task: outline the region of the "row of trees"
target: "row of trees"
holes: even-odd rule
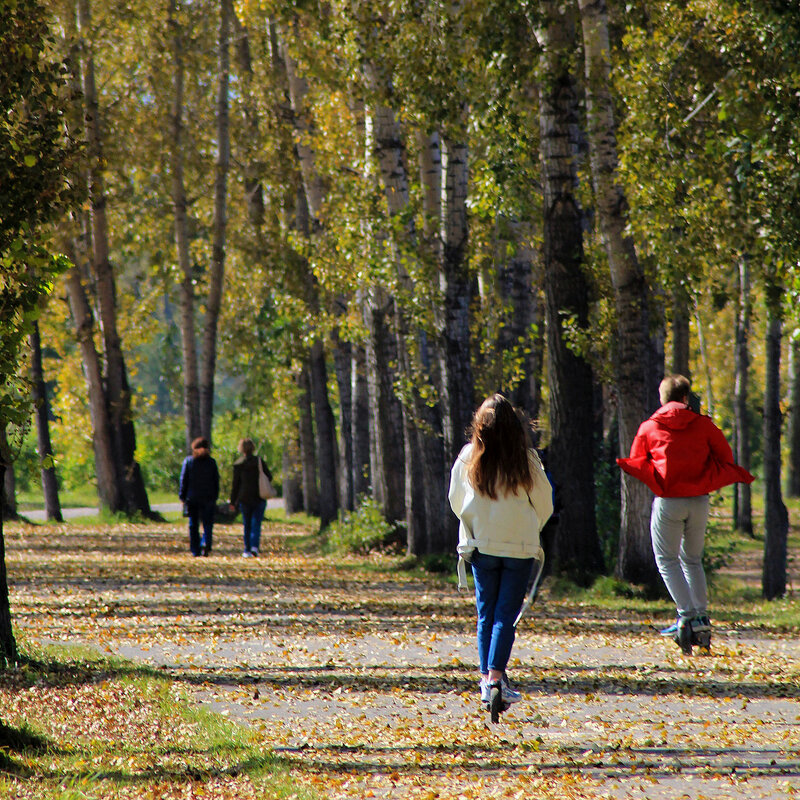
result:
[[[455,530],[445,507],[447,473],[475,406],[486,393],[500,389],[544,424],[550,467],[564,503],[554,560],[581,583],[605,569],[603,541],[617,536],[614,524],[597,517],[596,481],[618,450],[626,454],[638,425],[657,405],[655,390],[665,368],[689,374],[701,364],[707,408],[733,429],[739,462],[749,467],[761,436],[765,498],[764,595],[775,598],[785,591],[787,515],[781,496],[780,354],[798,250],[796,65],[790,57],[800,35],[789,5],[776,2],[604,3],[512,0],[372,3],[203,0],[90,5],[90,0],[52,0],[50,20],[74,82],[69,131],[84,143],[85,159],[72,175],[87,199],[54,225],[55,244],[72,259],[43,331],[47,346],[60,357],[47,376],[57,384],[54,405],[62,430],[90,431],[100,503],[115,511],[150,511],[137,455],[133,421],[153,412],[131,388],[128,370],[157,362],[161,383],[151,390],[163,412],[183,408],[185,439],[212,434],[220,383],[234,382],[240,405],[283,449],[283,492],[289,509],[307,508],[327,524],[369,492],[391,520],[404,525],[410,553],[448,552]],[[642,485],[622,475],[616,571],[627,580],[654,585],[658,580],[649,542],[649,495]],[[737,493],[736,526],[753,532],[749,486]],[[763,360],[749,363],[763,315]],[[764,429],[753,432],[756,410],[763,411]]]

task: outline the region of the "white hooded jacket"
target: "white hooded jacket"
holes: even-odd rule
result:
[[[496,500],[475,491],[467,478],[467,466],[473,445],[469,442],[460,452],[452,468],[449,492],[449,500],[452,510],[459,519],[458,568],[459,588],[467,588],[465,561],[469,561],[474,550],[478,549],[482,553],[501,557],[530,558],[537,556],[540,546],[539,533],[553,512],[552,488],[539,458],[534,450],[529,451],[530,466],[534,485],[529,493],[520,490],[514,494],[499,492]]]

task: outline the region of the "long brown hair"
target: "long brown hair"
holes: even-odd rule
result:
[[[494,394],[485,400],[475,413],[470,429],[472,449],[467,466],[467,478],[476,491],[493,499],[497,499],[498,490],[502,490],[504,494],[515,493],[520,489],[529,492],[533,487],[533,476],[531,472],[528,453],[529,439],[526,428],[512,404],[502,394]]]

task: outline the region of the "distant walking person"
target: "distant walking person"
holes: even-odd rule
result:
[[[656,564],[677,609],[677,622],[661,631],[662,635],[671,636],[685,654],[691,655],[693,645],[709,649],[711,641],[711,627],[707,609],[707,586],[702,560],[709,507],[709,493],[735,482],[751,483],[754,479],[748,471],[735,464],[731,449],[723,434],[709,417],[692,411],[688,406],[690,383],[683,375],[669,375],[660,382],[659,394],[662,405],[650,418],[641,424],[632,444],[629,458],[618,458],[617,462],[624,471],[645,483],[656,494],[652,506],[650,528]]]
[[[200,437],[192,441],[192,455],[187,457],[183,463],[180,476],[179,499],[186,504],[189,522],[190,549],[193,556],[207,556],[211,553],[214,516],[219,492],[219,474],[216,462],[210,455],[210,446],[207,439]],[[203,529],[202,541],[199,535],[199,529],[201,522]]]
[[[510,687],[506,670],[515,636],[515,621],[522,607],[536,555],[540,546],[540,532],[553,511],[552,489],[539,458],[530,443],[526,427],[510,402],[499,393],[485,400],[475,414],[471,426],[471,440],[460,452],[451,471],[449,499],[453,511],[459,519],[459,588],[466,588],[465,561],[471,563],[475,586],[477,611],[477,638],[479,658],[481,699],[489,708],[493,722],[497,722],[500,712],[521,699],[521,694]]]
[[[240,456],[233,464],[233,478],[230,505],[233,510],[240,509],[242,514],[244,547],[242,555],[246,557],[258,557],[260,545],[261,527],[268,499],[261,496],[259,489],[259,467],[271,482],[272,476],[264,460],[255,455],[255,444],[250,438],[240,440],[238,448]]]

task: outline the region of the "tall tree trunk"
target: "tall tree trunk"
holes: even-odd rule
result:
[[[333,337],[334,362],[337,384],[339,391],[340,448],[340,466],[338,483],[340,487],[340,506],[344,509],[351,511],[355,509],[354,463],[352,422],[353,412],[352,353],[352,344],[340,338],[337,330]]]
[[[38,451],[40,462],[41,479],[45,506],[46,519],[59,522],[63,521],[59,498],[57,477],[54,464],[49,424],[49,415],[50,409],[44,376],[40,331],[38,322],[35,322],[30,336],[31,358],[31,380],[36,422]]]
[[[750,275],[748,257],[744,254],[739,262],[737,274],[738,294],[738,305],[735,330],[735,368],[734,405],[734,444],[736,462],[749,471],[751,464],[750,429],[748,409],[749,379],[749,351],[751,299]],[[737,482],[734,486],[734,527],[752,537],[754,535],[752,518],[751,485]]]
[[[366,346],[366,368],[369,393],[370,445],[370,468],[373,496],[381,507],[387,519],[395,522],[405,520],[405,505],[404,470],[399,468],[404,462],[404,436],[401,407],[394,391],[395,374],[390,366],[397,361],[396,339],[393,335],[391,323],[393,308],[391,297],[375,286],[371,291],[365,310],[368,335]]]
[[[557,3],[546,3],[545,23],[539,35],[543,50],[544,85],[539,105],[544,197],[544,275],[549,379],[551,440],[548,451],[548,466],[563,499],[555,557],[556,568],[584,585],[603,570],[603,557],[596,526],[593,460],[594,439],[593,376],[589,363],[568,346],[563,326],[564,314],[573,316],[582,330],[588,329],[589,291],[584,275],[582,238],[584,215],[577,198],[577,162],[578,100],[575,80],[570,71],[570,57],[575,45],[574,20],[558,11]]]
[[[672,301],[672,344],[671,367],[673,373],[691,377],[689,361],[690,351],[690,305],[689,296],[685,286],[680,283],[674,289]]]
[[[653,411],[648,406],[648,378],[651,372],[646,280],[631,237],[627,234],[627,201],[619,181],[615,123],[611,91],[608,16],[605,0],[579,0],[583,34],[587,96],[587,113],[591,163],[598,219],[608,260],[615,299],[616,317],[616,382],[619,413],[620,454],[627,456],[639,425]],[[617,575],[623,579],[656,588],[660,583],[650,540],[649,520],[652,495],[645,485],[623,472],[621,476],[621,525]]]
[[[229,119],[230,33],[232,10],[231,0],[220,0],[220,8],[218,42],[218,89],[216,114],[217,126],[217,155],[215,171],[214,209],[212,255],[205,318],[203,329],[203,346],[200,376],[200,426],[202,435],[211,440],[217,349],[218,325],[221,307],[226,253],[228,176],[230,155]]]
[[[315,338],[311,345],[310,364],[311,389],[316,429],[317,461],[319,472],[319,507],[320,523],[322,530],[338,518],[338,504],[335,421],[328,397],[326,356],[321,338]]]
[[[83,86],[86,136],[88,144],[89,190],[91,206],[92,240],[92,261],[102,329],[106,366],[106,392],[114,442],[114,455],[121,480],[124,509],[127,513],[141,512],[150,515],[150,507],[140,468],[135,459],[136,442],[131,403],[131,395],[117,322],[117,305],[114,273],[109,258],[109,239],[106,209],[107,201],[103,176],[104,161],[102,124],[95,82],[95,72],[91,41],[91,16],[89,0],[78,0],[78,17],[80,32],[86,46],[83,62]]]
[[[351,429],[353,440],[353,485],[355,500],[367,494],[371,485],[370,458],[370,409],[366,349],[361,345],[354,345],[352,349],[352,367],[351,371],[352,391]]]
[[[782,597],[786,591],[788,513],[781,495],[781,422],[780,399],[780,367],[782,327],[781,304],[781,288],[769,284],[766,288],[767,302],[767,336],[765,354],[765,380],[763,449],[765,526],[762,584],[763,596],[768,600]]]
[[[316,168],[313,150],[308,143],[311,130],[306,114],[305,99],[308,92],[308,83],[297,72],[296,65],[284,45],[286,75],[290,96],[295,137],[295,151],[304,189],[297,192],[296,222],[298,230],[307,240],[317,234],[321,227],[321,214],[323,198],[323,187]],[[322,339],[318,337],[312,343],[310,364],[311,386],[316,426],[317,450],[320,485],[319,498],[319,510],[322,529],[338,517],[338,504],[336,456],[337,450],[335,425],[328,397],[327,384],[327,370]],[[318,315],[320,308],[319,289],[309,265],[305,263],[303,278],[305,283],[306,301],[313,315]]]
[[[443,428],[446,462],[452,463],[466,440],[466,430],[471,420],[474,409],[474,391],[471,361],[470,328],[470,307],[472,296],[472,282],[469,275],[467,260],[468,226],[467,207],[469,166],[466,139],[466,119],[463,119],[463,128],[456,133],[448,133],[444,138],[445,170],[444,175],[443,243],[441,281],[444,305],[442,388]]]
[[[789,359],[789,384],[790,402],[788,428],[789,459],[786,483],[786,496],[791,497],[800,497],[800,339],[795,338],[790,342]]]
[[[241,88],[241,104],[244,120],[244,136],[243,180],[249,220],[255,231],[262,249],[266,246],[263,240],[263,227],[265,214],[264,193],[259,174],[257,151],[260,145],[260,121],[257,100],[253,91],[253,69],[248,29],[242,25],[235,11],[231,14],[236,40],[235,50],[238,66],[238,72]]]
[[[12,625],[6,566],[4,533],[3,526],[4,512],[0,503],[0,666],[10,666],[16,664],[18,657],[18,653]],[[7,453],[0,453],[0,485],[4,485],[7,466]]]
[[[122,510],[123,504],[114,453],[113,435],[103,380],[100,359],[94,344],[94,320],[85,292],[78,267],[73,267],[67,274],[66,284],[70,307],[82,356],[83,369],[86,382],[91,422],[98,496],[101,507],[113,512]]]
[[[302,488],[304,507],[307,513],[314,515],[319,515],[320,507],[320,498],[317,480],[317,468],[316,447],[313,423],[313,414],[311,398],[310,358],[307,354],[298,376],[299,396],[299,436],[302,476]]]
[[[11,453],[8,441],[5,427],[0,428],[0,453],[7,453],[6,466],[3,481],[0,485],[0,491],[2,494],[0,501],[5,517],[11,519],[17,519],[16,486],[16,480]]]
[[[296,436],[285,441],[282,453],[282,492],[285,514],[290,515],[303,509],[302,476],[300,466],[300,449],[299,438]]]
[[[511,224],[514,234],[515,254],[500,268],[499,281],[501,296],[510,309],[510,314],[501,327],[498,339],[499,352],[520,349],[523,360],[522,377],[509,391],[509,400],[515,405],[523,409],[534,420],[539,417],[541,402],[541,377],[543,362],[543,343],[544,322],[541,305],[535,292],[533,279],[536,254],[531,244],[532,238],[529,224],[515,221]]]
[[[190,452],[192,440],[201,435],[199,391],[199,373],[195,324],[195,303],[194,278],[192,271],[187,211],[188,207],[184,175],[183,128],[184,84],[184,44],[182,32],[177,17],[177,0],[170,0],[168,12],[168,23],[172,34],[173,88],[173,98],[170,119],[169,139],[170,143],[171,188],[176,249],[181,278],[179,289],[181,319],[180,323],[183,370],[183,404],[184,412],[186,452]]]

